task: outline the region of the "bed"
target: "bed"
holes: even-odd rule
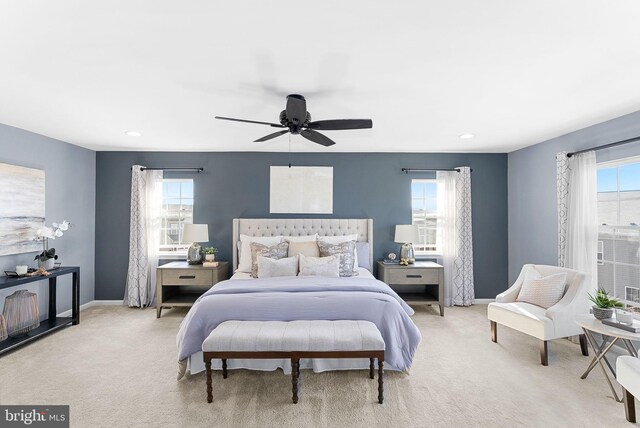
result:
[[[193,374],[204,370],[203,355],[201,350],[202,342],[217,325],[227,320],[275,320],[282,321],[323,319],[327,320],[348,319],[372,321],[378,327],[386,343],[385,362],[388,369],[407,371],[411,365],[414,353],[421,339],[420,333],[410,317],[414,312],[390,287],[374,278],[370,271],[373,261],[373,221],[369,219],[233,219],[233,261],[234,275],[228,280],[217,284],[197,300],[181,324],[177,338],[180,379],[187,371]],[[305,236],[316,234],[320,237],[357,235],[360,262],[357,276],[336,278],[295,276],[272,278],[253,278],[247,273],[236,271],[239,262],[240,234],[255,237],[284,236]],[[300,361],[300,368],[307,368],[316,371],[359,369],[369,368],[369,359],[321,359]],[[280,368],[286,373],[292,372],[290,360],[234,360],[228,361],[228,367],[271,371]],[[212,368],[220,369],[220,362],[216,361]]]

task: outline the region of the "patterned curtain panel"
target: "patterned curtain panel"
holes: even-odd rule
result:
[[[567,231],[568,209],[569,181],[569,159],[566,152],[559,152],[556,157],[557,165],[557,205],[558,227],[558,267],[565,267],[566,243]]]
[[[158,264],[158,255],[160,240],[161,214],[162,204],[162,184],[163,172],[158,170],[141,170],[142,166],[134,165],[132,169],[131,203],[130,214],[130,230],[129,261],[124,302],[130,307],[147,307],[155,304],[155,277]]]
[[[442,231],[443,262],[445,269],[445,305],[468,306],[473,304],[475,300],[473,269],[471,188],[471,171],[469,167],[459,167],[460,172],[452,172],[442,171],[437,173],[439,218],[441,222],[440,227]]]

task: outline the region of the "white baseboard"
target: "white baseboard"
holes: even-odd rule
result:
[[[475,304],[487,304],[495,302],[495,299],[475,299]]]
[[[119,305],[123,305],[123,300],[94,300],[84,304],[80,306],[80,311],[95,306]],[[70,317],[72,314],[72,310],[68,310],[58,314],[57,316],[62,317]]]

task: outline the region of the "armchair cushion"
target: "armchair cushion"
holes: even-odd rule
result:
[[[496,303],[488,304],[488,319],[496,322],[542,340],[547,340],[554,337],[554,326],[552,320],[545,315],[546,310],[538,306],[523,302],[507,303]]]
[[[559,302],[564,295],[567,275],[564,273],[558,273],[544,277],[534,268],[528,270],[516,301],[530,303],[541,307],[547,309]]]

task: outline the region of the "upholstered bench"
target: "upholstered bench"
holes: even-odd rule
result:
[[[370,358],[369,377],[374,379],[374,359],[378,360],[378,402],[383,403],[383,367],[385,343],[377,327],[372,322],[357,320],[312,320],[308,321],[225,321],[213,330],[203,343],[202,348],[206,368],[207,388],[207,402],[212,403],[212,380],[211,359],[222,359],[223,378],[227,378],[227,359],[290,359],[292,367],[292,382],[293,402],[298,403],[298,386],[301,358]]]

